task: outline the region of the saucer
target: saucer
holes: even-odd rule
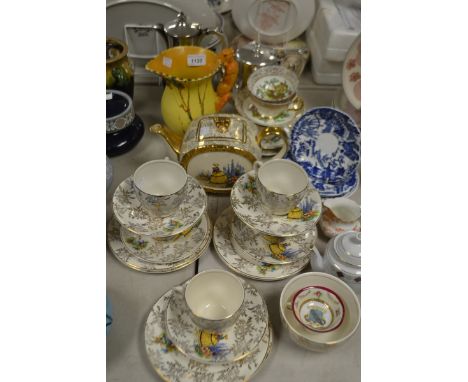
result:
[[[194,255],[197,251],[199,244],[207,240],[211,233],[210,224],[205,213],[200,220],[191,228],[175,236],[167,238],[159,238],[150,236],[136,235],[121,226],[120,233],[121,240],[128,252],[129,252],[137,258],[145,262],[162,265],[182,262]]]
[[[213,234],[213,242],[215,250],[222,261],[226,264],[228,268],[241,275],[248,278],[265,281],[271,281],[280,280],[291,276],[299,272],[308,265],[308,258],[305,259],[306,261],[301,260],[295,263],[280,265],[267,264],[259,265],[246,260],[236,253],[231,243],[230,236],[230,228],[232,220],[234,216],[233,210],[229,207],[221,213],[216,222]]]
[[[356,171],[346,180],[343,183],[335,184],[324,183],[324,182],[318,179],[313,178],[309,176],[310,180],[313,185],[317,190],[322,198],[350,197],[357,189],[359,185],[359,175],[357,171]],[[307,173],[307,168],[303,167]]]
[[[144,126],[143,122],[139,116],[135,114],[133,121],[129,126],[121,130],[111,133],[106,133],[106,155],[109,157],[114,157],[125,153],[131,150],[139,143],[142,138],[144,134]]]
[[[298,291],[292,299],[292,309],[295,317],[302,325],[311,330],[319,332],[328,332],[336,329],[342,324],[345,313],[345,309],[343,303],[340,298],[335,292],[328,288],[319,286],[308,286]]]
[[[339,110],[327,107],[311,108],[301,116],[292,129],[290,143],[290,153],[295,162],[308,169],[307,173],[315,179],[319,179],[327,183],[343,183],[351,174],[355,172],[360,162],[360,133],[354,121],[347,115]]]
[[[347,98],[353,107],[360,110],[361,106],[361,40],[360,35],[354,42],[348,52],[344,62],[342,75],[343,81],[343,88]]]
[[[304,234],[289,238],[285,238],[267,235],[251,229],[234,215],[231,227],[231,241],[233,246],[237,253],[246,252],[249,257],[254,259],[256,263],[279,264],[286,264],[293,263],[310,256],[310,250],[313,246],[317,235],[317,231],[315,227],[311,231]]]
[[[244,88],[238,92],[234,98],[234,102],[237,112],[243,117],[248,119],[258,125],[267,127],[282,126],[292,126],[302,113],[304,109],[304,102],[302,98],[298,96],[290,103],[287,109],[274,116],[261,115],[257,109],[247,88]]]
[[[241,221],[251,228],[271,236],[277,236],[286,237],[299,235],[313,230],[321,214],[321,199],[319,194],[314,188],[309,187],[307,193],[297,207],[285,216],[272,215],[263,205],[256,191],[254,171],[250,171],[239,178],[232,188],[230,199],[234,211]]]
[[[219,363],[236,362],[252,353],[258,346],[268,329],[268,312],[263,298],[255,288],[244,282],[245,298],[241,313],[234,325],[221,332],[208,331],[200,328],[192,321],[186,304],[181,293],[173,292],[166,311],[166,323],[167,335],[179,351],[193,360],[203,363]]]
[[[258,347],[248,356],[235,363],[221,363],[211,364],[201,363],[191,359],[180,352],[166,335],[165,318],[167,306],[173,292],[170,290],[163,295],[155,304],[152,308],[148,316],[145,327],[145,347],[151,365],[163,380],[169,382],[215,381],[246,381],[251,379],[256,373],[268,357],[272,349],[273,333],[271,327],[267,330]]]
[[[191,257],[176,263],[166,264],[154,264],[141,260],[130,253],[122,242],[120,235],[120,225],[116,219],[112,218],[109,224],[107,236],[109,248],[115,257],[123,264],[130,268],[141,272],[150,273],[169,273],[183,268],[191,264],[195,261],[205,252],[209,245],[211,240],[211,224],[209,223],[209,234],[204,242],[200,243]],[[205,213],[205,218],[209,221],[208,217]]]
[[[195,179],[187,174],[186,197],[174,214],[164,218],[154,217],[145,209],[141,205],[134,192],[132,176],[123,181],[117,188],[114,194],[113,201],[113,208],[115,216],[120,223],[127,229],[134,233],[142,235],[152,235],[161,238],[176,235],[185,231],[190,228],[200,219],[206,208],[207,202],[207,198],[203,189]]]

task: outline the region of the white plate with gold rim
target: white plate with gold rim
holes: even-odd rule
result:
[[[218,363],[235,362],[249,355],[257,348],[268,329],[268,313],[265,301],[257,289],[243,281],[245,292],[245,298],[241,313],[235,324],[222,331],[216,332],[201,329],[191,320],[189,310],[183,299],[183,295],[177,290],[173,291],[166,313],[167,336],[179,350],[188,357],[196,361],[204,363]]]
[[[263,205],[256,191],[255,178],[254,171],[250,171],[239,178],[233,186],[230,197],[233,209],[239,219],[250,227],[265,234],[274,236],[287,237],[299,235],[312,231],[321,216],[321,207],[322,203],[319,193],[310,185],[308,191],[297,207],[284,216],[274,215],[266,209]]]
[[[212,381],[227,381],[238,382],[250,380],[264,363],[271,351],[273,339],[273,332],[271,327],[266,331],[258,347],[248,356],[234,363],[224,363],[208,364],[195,361],[189,358],[179,351],[167,336],[167,331],[165,325],[165,318],[167,306],[172,293],[172,289],[163,295],[155,304],[152,308],[147,319],[145,327],[145,346],[148,358],[152,366],[160,377],[165,381],[173,382]]]
[[[127,250],[136,257],[143,261],[156,264],[168,264],[180,262],[194,255],[200,243],[204,242],[210,235],[210,224],[205,213],[200,220],[192,227],[185,231],[177,235],[167,238],[161,238],[135,234],[129,231],[122,226],[120,231],[121,239]]]
[[[120,235],[120,223],[114,218],[112,218],[109,224],[107,235],[108,243],[110,249],[112,253],[117,259],[119,261],[128,267],[135,270],[146,273],[167,273],[179,270],[191,264],[199,258],[206,250],[210,244],[212,231],[208,216],[205,214],[207,220],[210,228],[209,233],[204,242],[200,243],[192,256],[179,262],[168,264],[156,264],[143,261],[130,253],[122,242]]]
[[[160,238],[165,237],[173,236],[183,232],[192,227],[201,217],[206,209],[207,201],[207,197],[205,192],[198,182],[191,176],[187,174],[186,194],[185,198],[173,215],[163,218],[154,216],[143,207],[135,194],[133,184],[133,177],[131,176],[123,181],[117,188],[114,194],[113,201],[113,206],[114,214],[120,224],[130,231],[137,234],[144,235],[152,235]]]
[[[304,234],[288,238],[279,237],[262,234],[262,233],[251,229],[234,215],[231,227],[231,241],[235,250],[240,254],[243,252],[247,253],[257,263],[262,263],[283,265],[296,262],[302,259],[309,258],[311,250],[315,242],[317,235],[317,231],[315,227],[310,231]]]
[[[283,279],[291,276],[299,272],[306,267],[308,263],[308,259],[302,260],[296,263],[280,265],[268,264],[259,265],[246,260],[237,253],[233,247],[230,238],[230,229],[232,220],[234,213],[230,207],[223,211],[216,221],[213,233],[213,242],[215,250],[223,262],[233,271],[243,276],[253,279],[265,281],[274,281]]]
[[[287,109],[273,116],[264,115],[259,112],[251,98],[250,92],[246,88],[239,91],[234,97],[234,102],[237,112],[244,117],[258,125],[267,127],[284,126],[292,127],[297,119],[300,117],[304,109],[304,102],[302,98],[297,95],[290,104]]]

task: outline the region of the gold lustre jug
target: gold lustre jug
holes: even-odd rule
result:
[[[146,69],[162,77],[165,81],[165,86],[161,101],[161,107],[162,115],[165,125],[176,134],[182,137],[192,121],[201,116],[219,112],[231,96],[231,90],[237,78],[238,70],[238,65],[234,58],[234,52],[231,48],[225,49],[218,55],[210,50],[195,46],[178,46],[163,51],[146,64]],[[224,65],[224,79],[219,83],[216,92],[213,87],[212,78]]]

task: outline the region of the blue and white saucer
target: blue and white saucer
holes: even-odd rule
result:
[[[309,176],[310,184],[316,189],[320,195],[321,199],[344,197],[350,197],[357,189],[359,185],[360,180],[358,171],[353,172],[350,177],[346,179],[342,182],[336,183],[328,183],[322,179],[316,178],[311,174],[310,168],[307,163],[298,163],[302,166]],[[297,162],[293,157],[292,159],[290,152],[284,158]]]
[[[322,183],[347,184],[356,180],[351,180],[360,162],[360,132],[352,118],[346,114],[336,109],[328,107],[319,107],[311,109],[303,114],[295,124],[291,132],[290,153],[292,159],[303,167],[313,179],[320,179]],[[315,188],[321,189],[314,184]]]

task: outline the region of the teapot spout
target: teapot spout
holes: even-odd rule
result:
[[[158,134],[164,138],[174,152],[178,155],[180,154],[181,144],[182,146],[182,137],[181,137],[166,127],[161,125],[162,124],[155,124],[149,127],[150,132],[154,134]]]

